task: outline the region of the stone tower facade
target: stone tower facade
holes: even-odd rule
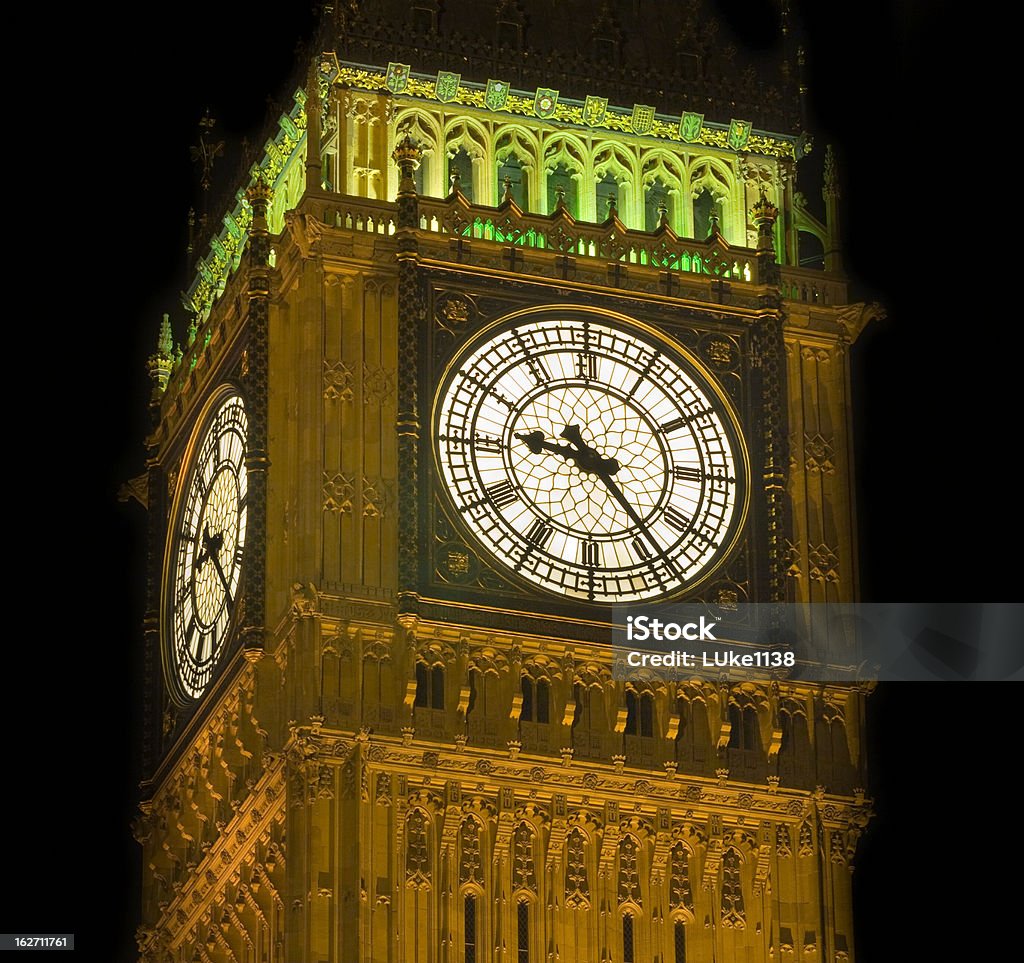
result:
[[[795,77],[782,70],[777,90],[735,68],[731,96],[710,27],[674,12],[655,30],[608,4],[588,13],[586,50],[562,61],[531,5],[424,3],[329,10],[306,80],[202,260],[188,294],[195,317],[179,350],[166,324],[150,366],[154,384],[148,474],[147,773],[136,833],[145,853],[140,958],[153,963],[627,963],[854,959],[851,876],[856,840],[866,822],[863,688],[774,677],[616,678],[608,635],[615,592],[727,607],[746,602],[848,602],[857,598],[848,347],[876,309],[848,302],[836,237],[835,167],[826,163],[826,219],[817,219],[793,182],[807,144],[799,123]],[[599,505],[640,499],[627,442],[593,428],[568,445],[542,433],[453,433],[461,373],[515,339],[600,330],[649,373],[669,355],[708,405],[656,430],[699,439],[719,423],[733,466],[717,529],[678,522],[680,553],[661,574],[647,556],[665,540],[652,520],[619,540],[597,513],[584,534],[509,481],[536,454]],[[535,372],[540,351],[523,351],[549,410],[556,381],[585,405],[614,395],[611,353],[591,361],[585,348],[579,370]],[[664,532],[685,493],[714,491],[716,474],[678,464]],[[665,41],[648,75],[631,67],[641,31]],[[818,245],[828,271],[800,266],[801,252]],[[505,381],[483,390],[480,419]],[[476,482],[456,467],[473,450]],[[498,409],[525,410],[508,390]]]

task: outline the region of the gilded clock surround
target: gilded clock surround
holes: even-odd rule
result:
[[[661,598],[694,591],[728,556],[746,517],[749,464],[735,412],[711,371],[652,326],[606,309],[555,303],[519,310],[477,330],[467,325],[458,355],[447,362],[433,401],[434,470],[438,488],[447,496],[448,521],[475,542],[490,542],[483,559],[495,553],[494,537],[514,548],[499,566],[528,587],[581,601],[624,602],[636,589],[612,569],[603,575],[602,552],[633,573],[645,598]],[[553,394],[569,423],[619,459],[581,461],[559,437],[567,437],[553,421],[549,426],[552,441],[537,435],[531,440],[500,426],[502,410],[525,426],[539,424],[545,400]],[[619,447],[607,450],[607,438],[587,425],[588,408],[607,396],[630,424],[617,425]],[[652,369],[675,379],[677,390],[693,396],[689,408],[676,411],[665,390],[652,390]],[[689,549],[701,552],[696,562],[681,552],[662,569],[653,567],[662,543],[680,545],[691,530]],[[565,470],[538,469],[522,452],[525,444],[535,456],[554,451],[564,460]],[[667,432],[632,399],[639,390],[661,404]],[[491,400],[490,433],[475,445],[457,433],[479,432],[481,408]],[[717,530],[702,531],[696,513],[721,508]],[[647,492],[631,474],[638,456],[647,458]],[[629,519],[629,497],[649,499],[644,518]],[[484,374],[490,351],[502,354],[501,373]],[[499,387],[515,373],[515,349],[522,353],[519,365],[529,377]],[[647,427],[649,453],[636,445],[636,424]],[[536,476],[528,495],[513,463]],[[516,524],[499,529],[504,506],[514,511]],[[454,427],[450,407],[472,405]],[[712,469],[707,461],[716,454],[706,447],[709,438],[721,461]],[[592,376],[575,357],[580,351],[593,368]],[[562,367],[556,378],[545,366],[553,361]],[[577,522],[562,521],[567,503]],[[560,544],[560,555],[547,551],[549,543]],[[660,522],[656,538],[646,527]],[[635,437],[630,449],[623,430]],[[602,364],[610,369],[603,378],[598,375]],[[601,461],[611,468],[602,478]],[[629,379],[629,384],[614,385],[615,379]],[[461,372],[474,359],[469,376]],[[457,380],[465,387],[453,394]],[[488,498],[495,492],[501,505]],[[471,530],[483,523],[485,532]]]
[[[771,679],[614,680],[602,610],[533,591],[480,558],[453,524],[433,469],[431,407],[440,377],[467,339],[503,317],[556,303],[624,317],[679,344],[736,419],[749,487],[735,545],[692,594],[706,601],[850,600],[857,596],[847,347],[878,307],[850,304],[837,259],[834,182],[828,224],[815,222],[797,201],[792,167],[801,139],[709,115],[692,145],[673,133],[683,116],[614,107],[587,133],[607,94],[561,91],[550,118],[536,115],[537,93],[512,89],[501,106],[471,56],[456,81],[403,67],[402,25],[361,30],[365,13],[340,4],[330,25],[339,49],[311,59],[305,87],[271,136],[244,198],[226,217],[189,290],[199,329],[177,359],[163,330],[150,369],[155,379],[148,492],[151,546],[147,660],[146,781],[135,833],[145,853],[140,958],[148,963],[281,963],[300,960],[438,963],[628,960],[854,960],[851,871],[858,838],[870,816],[862,741],[865,688]],[[250,419],[249,497],[240,646],[195,704],[182,711],[160,673],[159,584],[168,526],[167,481],[180,462],[180,435],[230,373],[241,375]],[[595,219],[595,196],[548,201],[538,189],[568,157],[586,188],[615,171],[619,207]],[[516,137],[534,205],[503,196],[496,175]],[[800,268],[795,236],[807,227],[828,239],[828,272]],[[679,185],[652,232],[643,219],[645,198],[659,176]],[[714,191],[724,218],[707,237],[693,237],[698,197]],[[438,162],[471,147],[468,198]],[[638,133],[633,118],[651,119],[651,132]]]
[[[244,464],[247,429],[244,401],[235,386],[226,383],[210,396],[198,419],[182,459],[183,470],[177,482],[170,514],[171,523],[165,550],[161,607],[161,652],[169,691],[177,704],[185,706],[200,698],[212,680],[235,629],[235,615],[241,587],[240,573],[243,560],[246,532],[247,473]]]

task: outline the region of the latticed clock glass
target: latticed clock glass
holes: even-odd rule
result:
[[[709,374],[686,352],[653,329],[621,316],[581,310],[549,308],[522,312],[484,330],[467,344],[445,371],[435,399],[434,444],[436,467],[456,518],[489,555],[522,580],[558,595],[609,603],[671,597],[698,584],[726,557],[738,534],[746,511],[747,461],[732,407]]]
[[[247,419],[243,399],[234,389],[226,389],[213,399],[192,438],[186,458],[187,474],[178,490],[166,555],[163,612],[165,669],[175,696],[181,701],[197,700],[209,685],[227,643],[238,596],[245,541],[247,476],[245,466]]]

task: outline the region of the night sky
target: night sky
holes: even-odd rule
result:
[[[28,416],[12,417],[13,449],[38,451],[48,470],[33,472],[24,483],[33,510],[14,513],[16,558],[8,599],[26,608],[42,629],[8,636],[40,658],[36,674],[10,672],[6,727],[12,752],[6,781],[6,875],[17,888],[0,921],[2,931],[74,932],[91,960],[132,960],[141,869],[128,826],[137,805],[143,510],[115,502],[119,484],[142,471],[148,380],[143,369],[165,310],[182,326],[187,209],[199,193],[188,151],[208,105],[228,146],[223,169],[234,169],[233,146],[245,135],[262,140],[267,95],[282,99],[296,41],[309,34],[308,3],[289,4],[287,15],[259,16],[250,5],[183,2],[150,21],[132,8],[132,45],[109,37],[77,54],[79,70],[33,100],[49,125],[66,106],[72,117],[53,142],[34,140],[25,149],[64,186],[35,213],[69,240],[70,270],[51,283],[64,294],[39,317],[22,317],[19,335],[33,352],[13,359],[47,358],[40,369],[53,436],[43,441]],[[986,235],[986,197],[968,192],[931,153],[970,102],[959,24],[924,2],[807,3],[808,65],[816,150],[835,142],[843,171],[846,265],[862,300],[881,300],[889,317],[863,334],[854,351],[862,596],[879,601],[999,601],[1016,599],[1015,565],[995,563],[999,531],[986,528],[1009,491],[996,428],[985,426],[1009,392],[989,368],[1002,350],[973,299],[981,286],[968,272]],[[888,684],[870,699],[868,752],[877,814],[857,856],[858,960],[949,959],[960,936],[947,924],[952,903],[965,920],[982,913],[984,866],[1001,837],[993,831],[1005,804],[996,778],[1010,701],[998,686]],[[723,2],[720,14],[742,42],[759,43],[772,26],[771,3]],[[954,874],[951,853],[969,846],[972,872]],[[61,332],[53,344],[40,345],[45,321]],[[62,20],[62,33],[73,37],[84,25]],[[43,176],[40,198],[56,184]]]

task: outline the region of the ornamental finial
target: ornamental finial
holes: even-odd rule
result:
[[[750,213],[758,232],[757,241],[757,249],[759,261],[768,264],[774,264],[774,226],[779,215],[779,210],[768,198],[762,185],[759,199],[753,206]],[[771,272],[763,274],[760,279],[762,283],[770,283],[769,276]]]
[[[408,131],[394,148],[391,157],[399,168],[400,174],[399,194],[413,194],[417,192],[413,175],[420,165],[422,156],[422,150]]]
[[[718,224],[719,220],[719,216],[717,210],[713,209],[709,215],[709,228],[707,238],[707,240],[715,240],[721,238],[722,234]]]
[[[450,179],[451,185],[450,195],[454,195],[457,193],[461,193],[461,174],[458,166],[453,165],[451,171]]]
[[[501,201],[503,203],[507,201],[510,202],[514,200],[512,193],[512,181],[510,175],[506,174],[503,179],[503,193]]]
[[[173,363],[173,341],[169,315],[165,313],[162,318],[157,339],[157,350],[147,358],[147,371],[154,384],[152,396],[153,400],[159,399],[165,391],[171,374]]]

